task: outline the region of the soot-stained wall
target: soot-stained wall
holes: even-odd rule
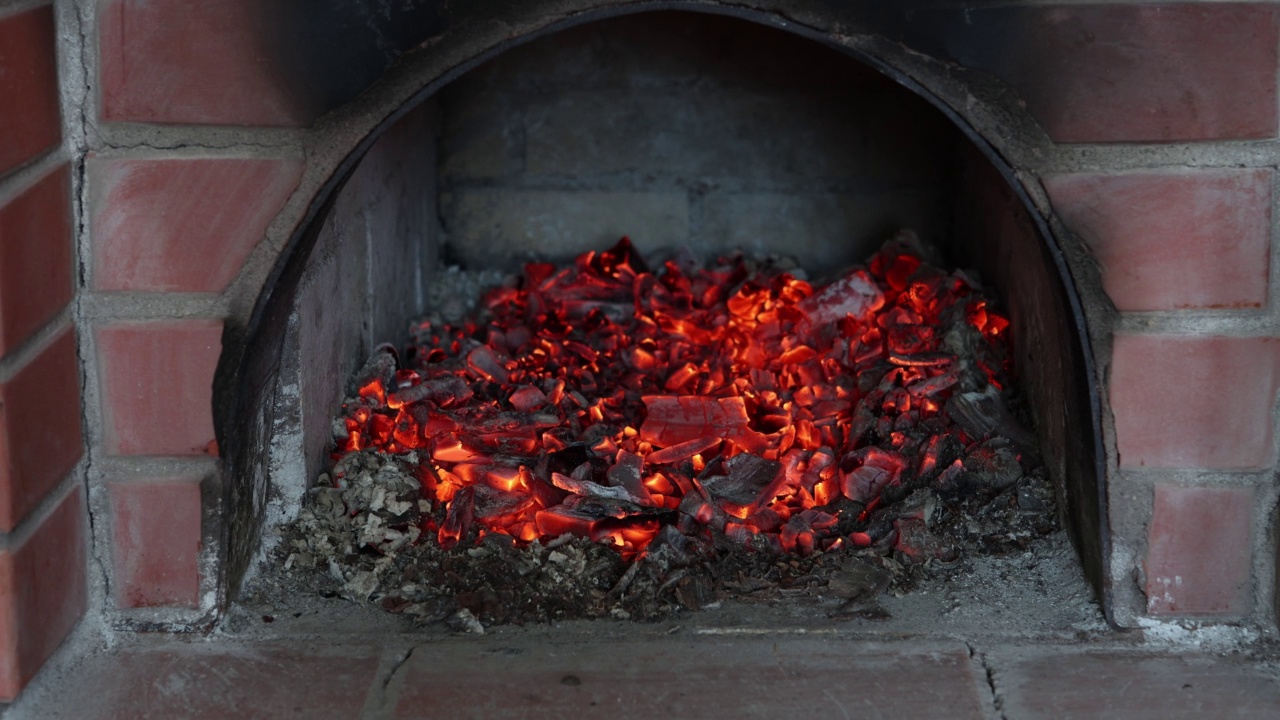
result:
[[[811,270],[857,262],[897,228],[911,226],[933,241],[946,236],[948,186],[956,129],[923,100],[868,67],[804,39],[741,20],[692,13],[658,12],[606,20],[547,36],[503,54],[463,76],[441,92],[443,131],[440,144],[440,208],[447,239],[446,258],[471,267],[514,266],[531,256],[563,259],[629,235],[643,249],[689,246],[702,253],[736,249],[792,255]]]

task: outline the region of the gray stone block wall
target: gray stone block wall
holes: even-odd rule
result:
[[[443,131],[439,146],[440,208],[448,258],[470,267],[514,267],[533,257],[559,259],[630,236],[644,250],[688,245],[704,253],[743,249],[792,255],[810,269],[828,269],[863,259],[881,240],[900,227],[913,227],[930,239],[943,240],[949,225],[947,182],[957,130],[936,110],[869,67],[802,39],[740,20],[684,13],[648,13],[595,23],[535,40],[471,71],[441,93]]]

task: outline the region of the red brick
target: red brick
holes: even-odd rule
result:
[[[222,321],[216,320],[184,320],[178,321],[129,322],[97,327],[95,333],[101,373],[106,450],[113,455],[203,455],[214,440],[212,417],[212,381],[221,348]]]
[[[99,31],[102,116],[104,120],[188,124],[295,126],[309,124],[311,118],[291,92],[272,56],[272,39],[264,36],[263,5],[255,0],[107,0],[99,8]]]
[[[91,158],[88,162],[93,234],[93,288],[106,291],[220,292],[231,282],[301,178],[302,162],[288,159],[228,158],[113,159]]]
[[[1109,718],[1128,720],[1170,720],[1174,718],[1274,718],[1280,703],[1280,688],[1264,664],[1247,658],[1248,653],[1212,655],[1181,647],[1162,656],[1149,653],[1088,650],[1084,652],[1052,647],[1030,647],[998,650],[988,655],[988,664],[994,668],[994,683],[1002,700],[1000,717],[1060,719]]]
[[[0,106],[7,109],[0,113],[0,175],[28,161],[57,144],[61,136],[57,70],[55,49],[56,37],[52,6],[46,6],[0,18]]]
[[[956,48],[959,59],[1004,78],[1019,91],[1029,110],[1054,140],[1062,142],[1162,142],[1275,137],[1277,130],[1277,9],[1265,3],[1092,4],[964,10],[967,22],[957,25],[956,33],[967,33],[968,48]]]
[[[774,636],[767,638],[701,638],[656,642],[640,640],[590,643],[542,643],[500,651],[470,642],[437,647],[431,654],[415,654],[403,670],[405,680],[393,716],[399,720],[422,718],[503,718],[542,719],[616,717],[630,718],[877,717],[900,719],[985,717],[968,653],[964,646],[946,642],[931,646],[881,645],[828,639]]]
[[[277,720],[285,718],[312,720],[348,720],[359,717],[373,684],[379,663],[378,648],[366,646],[331,646],[295,640],[287,643],[178,642],[173,640],[159,644],[119,646],[78,666],[76,677],[47,695],[42,690],[34,717],[97,720]]]
[[[40,353],[8,381],[0,384],[0,531],[10,531],[75,465],[83,453],[80,407],[80,374],[73,329],[67,328]]]
[[[50,173],[9,203],[0,208],[0,356],[24,340],[58,313],[72,299],[72,247],[70,213],[70,175],[68,166],[63,166]]]
[[[85,512],[82,490],[75,488],[20,548],[0,551],[0,700],[12,700],[58,647],[84,613],[87,604]]]
[[[1114,415],[1120,466],[1129,467],[1190,468],[1256,468],[1271,465],[1273,428],[1272,417],[1280,367],[1280,340],[1273,338],[1249,338],[1210,336],[1141,335],[1119,334],[1115,337],[1110,382],[1110,399]]]
[[[1185,308],[1252,308],[1266,305],[1271,225],[1271,170],[1203,170],[1177,173],[1138,173],[1115,175],[1070,175],[1047,178],[1044,184],[1063,223],[1083,237],[1101,264],[1104,288],[1120,311],[1171,310]]]
[[[1241,617],[1248,614],[1251,604],[1252,549],[1251,538],[1253,490],[1245,488],[1198,488],[1161,484],[1156,486],[1152,519],[1149,529],[1146,574],[1147,609],[1151,615],[1184,617],[1217,616]]]
[[[199,478],[175,478],[142,481],[114,482],[108,484],[113,512],[113,585],[118,606],[128,608],[160,606],[197,606],[199,602],[199,556],[201,545],[201,498]]]

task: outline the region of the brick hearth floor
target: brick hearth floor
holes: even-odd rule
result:
[[[626,639],[569,631],[560,636],[514,630],[473,638],[384,637],[381,642],[227,639],[180,641],[158,638],[101,651],[51,669],[55,682],[42,678],[5,714],[11,719],[106,718],[633,718],[1012,718],[1280,718],[1280,681],[1273,651],[1215,654],[1193,645],[1159,647],[1122,639],[1081,643],[994,643],[989,647],[952,640],[869,641],[834,632],[766,632],[676,628],[655,637],[651,625],[645,636]]]

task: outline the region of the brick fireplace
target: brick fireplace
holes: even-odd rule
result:
[[[503,178],[541,136],[525,127],[516,150],[465,141],[486,136],[483,114],[461,129],[429,119],[436,91],[465,71],[536,35],[643,9],[730,12],[717,2],[621,3],[593,0],[455,6],[426,2],[377,13],[340,0],[320,4],[301,18],[263,2],[0,1],[0,309],[0,696],[14,698],[82,618],[120,628],[177,630],[210,628],[227,602],[227,568],[239,562],[228,528],[255,512],[219,442],[236,424],[234,396],[242,356],[270,307],[270,294],[345,178],[385,172],[397,159],[363,153],[396,133],[442,132],[462,163],[422,179],[432,214],[438,195],[455,234],[467,220],[467,171],[491,162]],[[1104,456],[1103,586],[1115,624],[1130,628],[1146,618],[1203,620],[1275,627],[1277,504],[1275,414],[1280,348],[1273,294],[1274,172],[1280,153],[1276,89],[1280,37],[1274,5],[1259,3],[1008,3],[992,8],[908,2],[873,11],[795,0],[735,3],[732,13],[875,62],[937,103],[995,151],[1053,235],[1079,297],[1100,393]],[[374,195],[356,212],[366,232],[407,238]],[[676,210],[653,212],[670,225],[689,221]],[[398,161],[434,165],[430,153]]]

